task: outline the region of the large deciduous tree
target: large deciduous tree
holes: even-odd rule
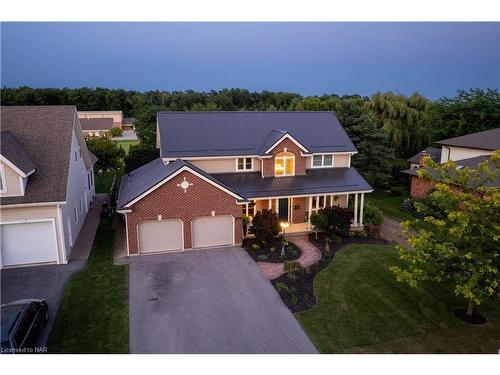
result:
[[[493,297],[500,289],[499,275],[500,261],[499,255],[500,243],[500,189],[491,183],[500,177],[500,149],[488,160],[482,163],[475,169],[467,168],[458,168],[454,162],[450,161],[445,164],[437,164],[427,157],[424,163],[425,167],[419,170],[419,175],[434,184],[436,188],[425,201],[415,203],[417,209],[424,217],[403,224],[410,234],[408,241],[410,248],[399,247],[400,255],[403,265],[391,267],[398,281],[407,283],[414,288],[424,281],[439,283],[447,281],[452,284],[456,295],[461,296],[468,301],[467,316],[472,317],[474,305],[479,305],[487,298]],[[420,229],[416,226],[422,221],[432,224],[432,230]]]
[[[482,131],[492,129],[498,127],[500,123],[500,94],[498,90],[491,90],[472,89],[467,91],[463,90],[458,91],[457,96],[450,98],[444,97],[431,104],[429,112],[429,119],[426,132],[428,136],[427,142],[430,142]]]
[[[98,160],[96,162],[95,166],[95,170],[104,172],[113,171],[117,170],[123,166],[123,159],[125,156],[125,151],[114,142],[107,138],[91,138],[87,140],[87,146],[90,151],[97,156]]]
[[[368,104],[369,108],[376,114],[377,118],[378,126],[384,130],[388,136],[392,146],[395,150],[397,156],[402,157],[407,157],[419,150],[422,144],[422,131],[425,123],[428,105],[428,100],[424,97],[416,93],[408,97],[403,95],[397,95],[390,92],[385,93],[378,93],[374,94]]]

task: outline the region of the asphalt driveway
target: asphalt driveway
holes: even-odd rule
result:
[[[74,273],[84,268],[86,264],[86,260],[81,260],[62,265],[55,265],[5,269],[1,271],[1,282],[0,286],[1,294],[1,304],[20,299],[31,298],[45,299],[49,307],[49,321],[40,334],[37,346],[46,346],[49,334],[55,318],[65,284]]]
[[[129,325],[129,345],[131,353],[318,353],[292,314],[282,302],[276,291],[245,251],[238,247],[132,257],[130,266]]]

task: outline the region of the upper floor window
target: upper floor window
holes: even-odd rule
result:
[[[275,156],[275,176],[293,176],[295,173],[295,157],[293,153],[287,152],[281,152]]]
[[[237,169],[238,171],[253,170],[253,162],[252,158],[238,158],[237,161]]]
[[[6,189],[4,188],[6,187],[5,178],[4,172],[3,165],[0,165],[0,192],[5,192]]]
[[[312,166],[315,167],[329,167],[333,166],[333,155],[329,154],[324,154],[326,155],[314,155],[313,158]]]

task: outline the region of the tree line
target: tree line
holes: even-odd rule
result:
[[[500,126],[500,92],[495,89],[481,89],[459,90],[455,96],[431,100],[417,93],[408,96],[390,92],[376,93],[370,97],[356,95],[344,96],[335,95],[305,96],[296,93],[263,91],[257,92],[241,89],[224,89],[219,91],[197,92],[192,90],[171,92],[158,90],[143,92],[101,88],[32,88],[28,87],[10,88],[3,87],[1,93],[1,105],[74,105],[80,110],[122,110],[125,117],[135,117],[136,129],[142,145],[131,152],[141,158],[139,164],[154,156],[156,117],[157,111],[310,111],[314,110],[333,111],[360,152],[353,157],[353,166],[359,169],[371,184],[385,188],[398,184],[401,178],[399,171],[407,166],[406,159],[437,140],[490,129]]]

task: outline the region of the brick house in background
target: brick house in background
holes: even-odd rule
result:
[[[435,143],[441,146],[440,148],[430,147],[409,159],[410,164],[410,168],[401,172],[409,175],[410,181],[410,196],[415,199],[423,199],[435,188],[431,183],[419,177],[417,173],[418,169],[422,166],[422,159],[426,156],[430,156],[433,161],[444,163],[450,160],[456,162],[458,168],[462,168],[466,167],[473,168],[477,168],[478,164],[490,159],[490,157],[494,151],[500,149],[500,128],[489,130],[439,141]],[[490,186],[500,186],[499,180],[489,183]]]
[[[240,244],[242,240],[242,217],[246,215],[252,217],[256,212],[269,209],[277,213],[281,221],[290,223],[287,232],[308,232],[310,214],[324,207],[335,205],[348,207],[350,195],[354,213],[353,228],[363,228],[363,214],[364,194],[374,190],[350,164],[351,156],[358,152],[332,112],[159,112],[157,116],[157,144],[161,157],[122,177],[116,210],[125,216],[128,254],[148,253]]]

